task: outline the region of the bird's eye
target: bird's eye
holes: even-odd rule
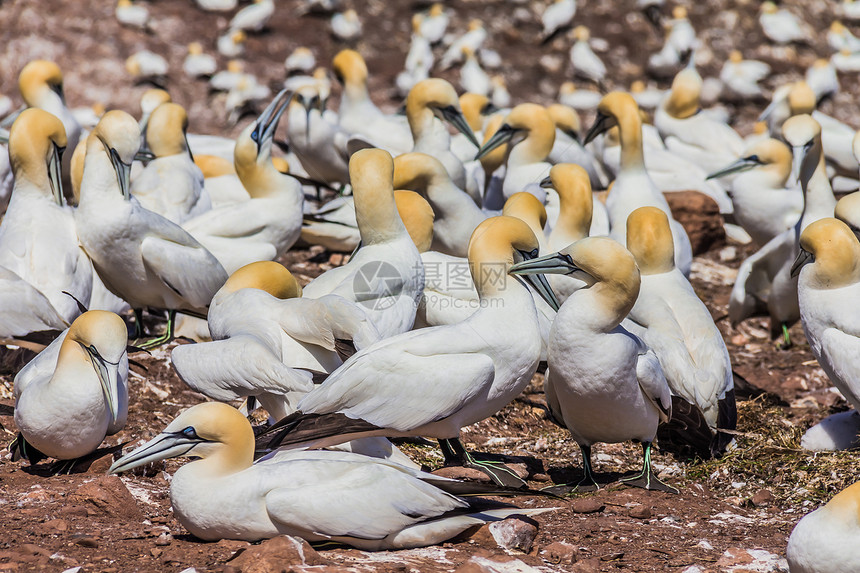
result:
[[[539,254],[539,250],[537,247],[530,252],[530,257],[533,258],[537,258]]]
[[[251,138],[255,143],[259,143],[259,134],[257,129],[255,129],[251,134]]]
[[[761,162],[758,156],[756,155],[752,155],[748,157],[747,156],[747,160],[753,162],[759,163]]]
[[[188,438],[192,439],[196,439],[199,437],[198,436],[194,427],[190,426],[181,431],[182,435]]]
[[[97,349],[94,345],[90,345],[88,348],[90,353],[95,357],[97,358],[101,358],[101,357]]]

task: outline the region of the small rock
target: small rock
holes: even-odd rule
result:
[[[600,556],[599,560],[605,562],[618,560],[623,558],[624,554],[623,552],[614,552]]]
[[[480,482],[485,483],[491,483],[490,477],[478,470],[470,468],[455,466],[451,466],[449,467],[443,467],[433,471],[433,474],[448,478]]]
[[[150,554],[151,554],[153,558],[158,558],[162,555],[163,551],[162,549],[156,547],[150,550]]]
[[[628,514],[631,518],[640,519],[649,519],[652,517],[652,513],[649,507],[644,505],[638,505],[629,509]]]
[[[505,549],[515,549],[527,554],[530,550],[538,531],[537,523],[532,519],[522,516],[515,515],[507,518],[501,521],[495,522],[489,524],[489,530],[498,545]]]
[[[71,536],[71,538],[75,544],[82,547],[93,548],[97,548],[99,545],[98,539],[94,536],[87,534],[78,534]]]
[[[725,502],[735,506],[739,507],[743,505],[743,501],[740,497],[736,496],[730,496],[724,499]]]
[[[134,498],[118,476],[101,476],[88,483],[83,484],[70,496],[71,500],[91,506],[103,514],[120,517],[137,522],[144,519]]]
[[[766,507],[774,503],[775,499],[774,494],[770,490],[766,489],[761,489],[753,495],[751,500],[754,506],[759,507]]]
[[[52,497],[49,493],[42,488],[38,487],[26,493],[21,497],[31,501],[42,502],[50,501]]]
[[[573,564],[569,571],[572,573],[600,573],[600,561],[595,558],[580,560]]]
[[[223,539],[215,544],[218,548],[222,549],[231,554],[231,556],[236,554],[248,548],[251,544],[246,541]]]
[[[701,254],[716,246],[721,246],[726,240],[722,217],[716,202],[705,194],[697,191],[679,191],[664,193],[670,207],[673,216],[684,228],[688,234],[694,255]]]
[[[745,346],[749,341],[748,337],[741,333],[735,335],[730,338],[730,341],[733,345],[741,347]]]
[[[167,546],[172,542],[173,538],[171,534],[166,532],[162,532],[159,536],[154,543],[157,546]]]
[[[259,545],[249,547],[231,562],[231,565],[244,573],[279,573],[290,568],[285,565],[327,565],[328,561],[312,548],[308,542],[300,538],[285,535],[281,535],[263,542]]]
[[[40,556],[51,558],[52,552],[35,544],[26,543],[21,545],[20,550],[29,555]]]
[[[69,506],[64,506],[58,509],[58,514],[69,517],[86,517],[88,514],[87,508],[83,506],[79,505],[67,505]]]
[[[86,471],[87,474],[105,475],[113,462],[113,457],[109,455],[105,455],[93,461],[92,461]]]
[[[525,480],[529,478],[530,473],[526,464],[524,463],[509,463],[505,465],[517,475],[520,479]]]
[[[553,542],[542,549],[541,554],[546,561],[555,564],[573,564],[576,560],[576,547],[571,544],[563,542]]]
[[[594,513],[602,511],[606,506],[594,497],[588,497],[586,498],[580,498],[573,501],[570,506],[572,511],[575,513],[585,514]]]
[[[54,519],[45,522],[38,527],[43,532],[47,533],[51,533],[64,532],[68,530],[68,524],[65,520],[61,519]]]
[[[539,570],[518,559],[499,561],[480,556],[474,556],[454,570],[455,573],[501,573],[505,572],[528,573],[539,573]]]
[[[716,563],[717,568],[723,569],[740,565],[750,564],[754,561],[753,557],[744,549],[736,547],[731,547],[726,550]]]
[[[549,482],[551,478],[548,474],[542,473],[537,473],[532,476],[531,479],[538,482],[544,483]]]

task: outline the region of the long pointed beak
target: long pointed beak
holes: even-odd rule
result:
[[[803,147],[792,147],[792,152],[793,158],[792,163],[791,178],[790,182],[794,185],[800,185],[800,177],[802,165],[806,155],[806,149]]]
[[[813,254],[801,248],[799,253],[792,266],[790,271],[790,275],[792,278],[797,277],[800,273],[803,266],[810,262],[814,262],[814,258]]]
[[[281,116],[287,108],[288,104],[292,97],[292,91],[286,88],[278,93],[258,118],[256,126],[252,136],[258,147],[258,153],[266,141],[272,140]]]
[[[505,123],[501,126],[485,144],[480,148],[475,157],[475,160],[479,160],[493,150],[502,145],[509,142],[514,136],[517,130]]]
[[[168,433],[162,433],[151,440],[113,463],[108,470],[108,474],[124,472],[151,462],[185,455],[202,440],[189,438],[180,434]]]
[[[540,188],[554,188],[551,177],[547,175],[547,177],[541,180],[539,184]]]
[[[104,394],[109,406],[113,423],[117,420],[119,413],[119,394],[118,390],[119,364],[109,362],[100,357],[93,356],[92,360]]]
[[[58,205],[62,206],[64,201],[63,196],[63,189],[61,173],[61,162],[63,150],[54,144],[54,150],[49,161],[48,167],[49,179],[54,199]]]
[[[582,145],[586,145],[595,139],[599,135],[609,130],[611,126],[609,121],[610,117],[602,113],[598,112],[597,116],[594,123],[586,134],[582,142]]]
[[[466,136],[469,141],[477,148],[481,147],[474,133],[460,110],[457,109],[453,106],[448,106],[439,110],[446,121],[452,125],[461,133]]]
[[[749,170],[761,165],[761,163],[750,160],[746,158],[741,158],[724,168],[707,175],[706,180],[714,179]]]
[[[123,196],[126,200],[130,200],[130,184],[131,164],[125,164],[114,149],[110,149],[109,152],[112,163],[116,173],[118,183]]]
[[[554,311],[559,312],[560,304],[554,292],[543,274],[529,274],[522,277],[541,297]]]
[[[515,264],[510,268],[509,273],[517,275],[546,274],[570,274],[580,269],[573,262],[570,256],[559,252],[520,262]]]

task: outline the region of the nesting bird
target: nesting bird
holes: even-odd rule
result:
[[[119,316],[105,311],[90,311],[81,315],[48,347],[16,375],[14,389],[16,401],[15,422],[21,433],[10,448],[14,459],[25,458],[34,464],[47,455],[60,461],[55,470],[70,471],[78,460],[95,451],[107,435],[115,434],[125,426],[128,410],[128,360],[126,352],[127,334],[125,324]]]

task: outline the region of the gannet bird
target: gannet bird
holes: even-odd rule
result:
[[[212,90],[219,91],[228,91],[237,86],[240,80],[248,75],[244,70],[244,62],[233,59],[227,62],[226,70],[217,71],[209,80],[209,85]]]
[[[851,52],[847,50],[843,50],[832,55],[830,59],[830,62],[836,70],[845,73],[855,73],[860,71],[860,53],[855,52]]]
[[[574,108],[561,104],[551,104],[546,108],[556,127],[555,140],[548,157],[549,162],[553,164],[566,163],[572,163],[582,166],[588,173],[593,188],[602,189],[608,185],[609,180],[603,168],[596,159],[592,150],[584,147],[581,142],[581,125],[579,117]],[[559,249],[569,244],[558,246]]]
[[[539,246],[539,252],[546,252],[546,237],[544,231],[547,221],[547,213],[543,203],[532,194],[527,192],[519,192],[514,194],[506,201],[501,215],[518,218],[526,223],[535,235]]]
[[[431,249],[454,257],[466,257],[468,250],[469,240],[475,228],[487,218],[488,214],[480,209],[465,192],[454,184],[444,166],[436,157],[423,153],[413,152],[394,158],[394,168],[393,185],[395,189],[408,189],[419,193],[427,199],[435,214],[435,220],[433,224],[433,238]]]
[[[172,102],[172,99],[168,92],[159,88],[153,88],[145,91],[141,97],[140,101],[141,117],[139,124],[140,129],[145,140],[148,123],[151,115],[155,109],[164,103]]]
[[[231,30],[243,30],[247,32],[258,32],[264,29],[269,20],[274,13],[275,7],[274,0],[255,0],[254,3],[238,11],[231,20],[229,26]]]
[[[701,411],[710,430],[699,444],[686,429],[675,440],[677,447],[689,447],[705,459],[723,452],[732,437],[719,430],[735,430],[737,419],[731,363],[725,343],[708,309],[696,294],[688,280],[675,268],[672,237],[667,215],[655,207],[642,207],[632,212],[627,221],[627,248],[633,255],[641,274],[639,295],[623,326],[637,336],[656,354],[672,393],[684,399]]]
[[[807,70],[805,76],[805,80],[816,96],[816,101],[820,103],[823,100],[836,94],[840,89],[840,85],[835,66],[828,59],[817,59]]]
[[[789,538],[787,548],[787,557],[790,573],[850,573],[860,569],[860,549],[851,541],[859,534],[857,516],[860,505],[860,482],[851,485],[836,495],[825,505],[805,515],[795,526]]]
[[[287,90],[282,90],[262,113],[256,121],[245,128],[236,141],[234,165],[239,177],[250,196],[248,200],[212,209],[184,222],[183,228],[215,256],[227,272],[231,273],[250,262],[274,260],[292,246],[300,235],[304,196],[299,182],[293,177],[280,173],[272,163],[271,150],[278,123],[290,100]]]
[[[185,74],[193,78],[211,76],[217,72],[217,64],[215,59],[212,55],[204,53],[202,45],[198,42],[193,42],[188,45],[188,53],[183,62],[183,70]]]
[[[860,193],[854,192],[844,196],[838,201],[834,210],[834,217],[845,223],[856,235],[860,230]],[[860,142],[860,137],[857,141]]]
[[[244,31],[240,30],[228,30],[226,33],[218,37],[216,45],[218,52],[223,56],[229,58],[235,58],[243,54],[245,49],[245,42],[247,37]]]
[[[338,40],[345,41],[351,41],[361,36],[362,32],[362,25],[360,20],[356,11],[351,8],[341,13],[334,14],[331,19],[331,29],[332,33]]]
[[[387,152],[375,148],[357,151],[351,158],[349,166],[354,198],[355,214],[361,237],[361,246],[346,265],[334,268],[322,274],[304,288],[304,297],[317,298],[329,294],[337,294],[357,304],[365,312],[381,338],[405,332],[412,327],[416,310],[424,285],[424,274],[419,254],[398,213],[394,198],[393,179],[393,161]]]
[[[465,61],[460,71],[460,86],[467,92],[475,93],[483,95],[487,95],[491,92],[492,84],[490,77],[482,68],[474,52],[468,47],[463,47]]]
[[[428,78],[435,60],[430,41],[423,37],[420,32],[420,27],[423,20],[419,14],[414,14],[412,21],[413,32],[411,36],[410,45],[404,64],[404,70],[399,73],[396,79],[396,85],[400,94],[405,96],[416,83]]]
[[[856,411],[860,408],[860,388],[857,374],[860,368],[857,361],[858,331],[851,301],[856,297],[860,283],[860,244],[849,226],[834,218],[822,218],[806,226],[800,236],[799,252],[790,272],[797,280],[801,323],[813,354],[822,368],[836,387]],[[856,421],[847,439],[831,438],[836,444],[856,442]]]
[[[137,176],[131,186],[131,192],[144,208],[159,214],[174,223],[180,224],[210,210],[212,206],[209,196],[204,189],[203,173],[194,162],[189,150],[186,137],[188,118],[185,109],[180,105],[171,102],[162,104],[153,111],[147,122],[146,143],[154,158]]]
[[[26,106],[39,108],[50,113],[60,119],[65,130],[67,145],[69,149],[74,150],[80,138],[81,128],[70,109],[66,106],[63,88],[63,76],[59,67],[56,63],[44,60],[34,60],[25,65],[19,74],[18,81],[19,90]],[[65,179],[70,173],[70,154],[62,160],[62,172]]]
[[[512,99],[507,87],[507,86],[504,76],[497,74],[490,78],[492,86],[492,89],[490,97],[492,104],[499,109],[506,109],[510,107]]]
[[[783,136],[792,148],[794,178],[799,179],[804,196],[804,205],[800,219],[794,227],[775,237],[742,263],[729,300],[729,317],[734,325],[766,307],[771,321],[771,334],[775,337],[781,332],[783,336],[782,347],[791,346],[787,328],[800,318],[796,278],[791,276],[791,264],[797,255],[799,238],[805,229],[814,221],[832,216],[836,203],[827,175],[819,125],[810,115],[799,115],[788,119],[783,126]]]
[[[496,132],[481,147],[476,157],[479,159],[503,144],[507,144],[507,152],[504,160],[506,167],[503,190],[506,199],[516,192],[523,191],[530,184],[536,185],[549,174],[550,164],[546,161],[552,149],[555,138],[555,125],[551,117],[544,107],[536,104],[527,103],[519,105],[512,109]]]
[[[478,52],[487,38],[487,32],[480,20],[474,19],[469,22],[468,31],[452,42],[441,58],[439,69],[444,71],[457,64],[463,61],[463,48],[468,47],[474,52]]]
[[[476,503],[458,496],[493,490],[429,474],[394,463],[347,452],[281,452],[253,464],[254,433],[247,419],[236,409],[221,403],[201,403],[183,412],[154,439],[113,463],[109,472],[120,473],[159,459],[192,455],[199,459],[182,466],[171,479],[171,506],[180,523],[195,536],[203,540],[238,539],[253,541],[286,534],[310,540],[343,543],[364,550],[404,549],[441,543],[470,527],[516,514],[535,515],[548,509],[525,509]],[[331,492],[350,492],[345,497]]]
[[[562,486],[563,490],[597,488],[590,462],[591,446],[597,442],[613,443],[636,439],[643,444],[644,462],[641,474],[621,481],[629,485],[677,493],[675,489],[660,481],[651,468],[650,451],[659,423],[670,419],[672,406],[670,390],[656,356],[641,340],[621,326],[621,322],[633,307],[640,289],[640,275],[633,256],[621,245],[607,237],[584,238],[559,252],[515,264],[509,271],[520,276],[538,273],[571,275],[585,282],[586,286],[572,293],[559,310],[550,333],[545,391],[549,408],[554,418],[567,427],[581,448],[585,476],[577,486]]]
[[[137,122],[125,112],[114,110],[105,114],[88,139],[80,203],[74,215],[80,241],[108,290],[127,301],[136,311],[138,318],[143,307],[169,309],[168,329],[164,337],[153,340],[153,344],[164,342],[172,336],[173,321],[178,310],[204,314],[212,297],[227,279],[227,274],[215,257],[180,227],[143,207],[131,198],[129,178],[131,165],[140,143],[140,134]],[[142,335],[141,321],[137,320],[137,334]]]
[[[136,52],[127,58],[125,62],[126,71],[135,78],[145,80],[156,80],[160,81],[167,76],[169,68],[167,60],[160,55],[148,50],[143,49]]]
[[[541,35],[543,42],[548,41],[557,31],[570,25],[576,13],[576,0],[555,0],[546,7],[541,15],[541,21],[543,28]]]
[[[727,124],[700,112],[700,98],[702,86],[702,78],[694,68],[689,67],[676,74],[671,88],[657,108],[654,117],[654,124],[664,139],[669,150],[695,163],[708,173],[712,172],[736,160],[743,152],[745,145],[741,136]],[[731,212],[731,203],[726,193],[714,197],[720,206],[722,212]]]
[[[293,50],[285,60],[284,64],[287,75],[299,72],[310,73],[316,65],[316,59],[312,51],[308,48],[304,46],[299,46]]]
[[[274,419],[280,419],[293,411],[297,398],[312,390],[311,371],[329,373],[343,363],[334,348],[337,339],[352,340],[365,316],[358,308],[339,297],[332,295],[315,300],[301,298],[302,288],[291,273],[279,263],[271,261],[250,263],[234,272],[213,298],[209,308],[208,319],[212,342],[176,346],[171,354],[171,359],[180,377],[193,389],[214,400],[229,401],[254,396]]]
[[[602,61],[593,51],[589,44],[590,32],[587,27],[580,25],[573,30],[572,35],[575,41],[570,51],[570,59],[574,75],[593,81],[600,85],[606,74],[606,66]]]
[[[692,56],[692,52],[699,46],[699,41],[689,20],[686,8],[682,6],[674,6],[672,13],[672,18],[663,26],[668,31],[661,51],[650,56],[648,62],[648,68],[654,73],[662,76],[674,74],[681,65]]]
[[[538,253],[538,241],[524,221],[510,217],[496,217],[487,220],[474,231],[469,250],[469,264],[477,291],[484,304],[462,323],[423,329],[384,339],[358,352],[299,402],[297,413],[276,424],[266,437],[273,436],[268,447],[299,444],[322,447],[364,436],[430,436],[440,439],[447,460],[474,466],[488,473],[495,481],[522,485],[504,468],[491,469],[468,455],[457,439],[461,428],[494,414],[522,391],[537,368],[541,349],[540,330],[534,302],[525,282],[507,276],[507,269],[515,263],[534,258]],[[556,309],[557,305],[543,276],[534,276],[527,281]],[[345,419],[350,420],[348,429],[342,425]],[[420,379],[413,374],[418,371],[423,373]],[[312,419],[314,428],[305,427]]]
[[[14,460],[24,457],[34,464],[46,456],[65,462],[54,467],[57,471],[70,471],[78,460],[97,449],[106,436],[117,433],[125,426],[128,410],[128,360],[126,351],[127,331],[124,321],[115,314],[104,311],[88,311],[77,318],[67,330],[16,375],[14,384],[15,408],[15,421],[20,433],[10,448]]]
[[[412,151],[433,155],[442,162],[455,185],[463,189],[467,188],[465,170],[462,163],[450,149],[451,139],[444,122],[450,123],[471,142],[476,150],[480,147],[469,125],[463,116],[456,90],[450,83],[443,79],[431,78],[420,82],[411,89],[406,101],[406,114],[414,143]],[[478,202],[477,191],[473,189],[472,198]]]
[[[663,90],[652,86],[648,86],[641,80],[635,80],[631,83],[629,91],[641,109],[648,110],[655,110],[660,103],[668,90]]]
[[[427,39],[432,45],[442,41],[449,23],[449,16],[442,3],[437,3],[432,4],[426,15],[422,15],[420,23],[420,32],[421,36]]]
[[[763,97],[762,87],[757,84],[770,74],[771,68],[768,64],[755,60],[744,60],[740,51],[734,50],[729,54],[729,58],[723,65],[719,77],[725,87],[735,96],[745,99],[759,98]]]
[[[831,48],[836,52],[846,50],[853,53],[860,50],[860,39],[853,35],[844,24],[838,20],[834,20],[829,27],[827,34],[827,41]]]
[[[118,0],[115,10],[115,16],[118,21],[124,25],[146,30],[150,19],[149,10],[144,6],[133,4],[131,0]]]
[[[85,306],[89,304],[92,290],[92,267],[85,253],[80,249],[73,211],[64,204],[60,162],[67,140],[61,120],[46,111],[31,107],[20,114],[11,127],[9,141],[9,155],[14,181],[10,202],[0,225],[0,266],[14,273],[40,291],[68,324],[81,313],[77,300]]]
[[[339,82],[344,86],[338,115],[340,128],[348,134],[358,136],[373,145],[387,150],[395,156],[412,150],[414,144],[408,124],[405,119],[385,115],[370,99],[367,86],[368,71],[365,61],[359,53],[353,50],[341,50],[332,61],[332,69]]]
[[[800,218],[803,208],[803,194],[799,187],[789,183],[792,166],[792,154],[790,148],[781,141],[775,139],[767,138],[748,148],[740,159],[709,175],[709,179],[737,173],[731,184],[731,195],[734,219],[750,236],[758,245],[763,246],[776,236],[793,227]]]
[[[784,8],[779,9],[773,1],[767,1],[762,3],[759,18],[759,22],[766,37],[773,42],[779,44],[785,44],[793,42],[808,42],[810,35],[808,29],[803,26],[795,15]]]
[[[559,103],[566,105],[580,111],[589,110],[596,108],[603,96],[599,92],[586,89],[577,89],[573,82],[567,81],[562,83],[559,89],[558,99]]]
[[[621,92],[613,92],[604,96],[598,108],[598,114],[594,124],[583,140],[585,145],[615,125],[619,128],[621,154],[620,169],[606,203],[610,224],[610,237],[626,245],[626,220],[630,213],[638,207],[647,206],[656,206],[669,215],[674,239],[674,250],[676,266],[687,276],[692,262],[692,251],[689,239],[683,227],[672,218],[667,201],[648,175],[644,161],[642,139],[642,123],[635,100],[628,94]]]

